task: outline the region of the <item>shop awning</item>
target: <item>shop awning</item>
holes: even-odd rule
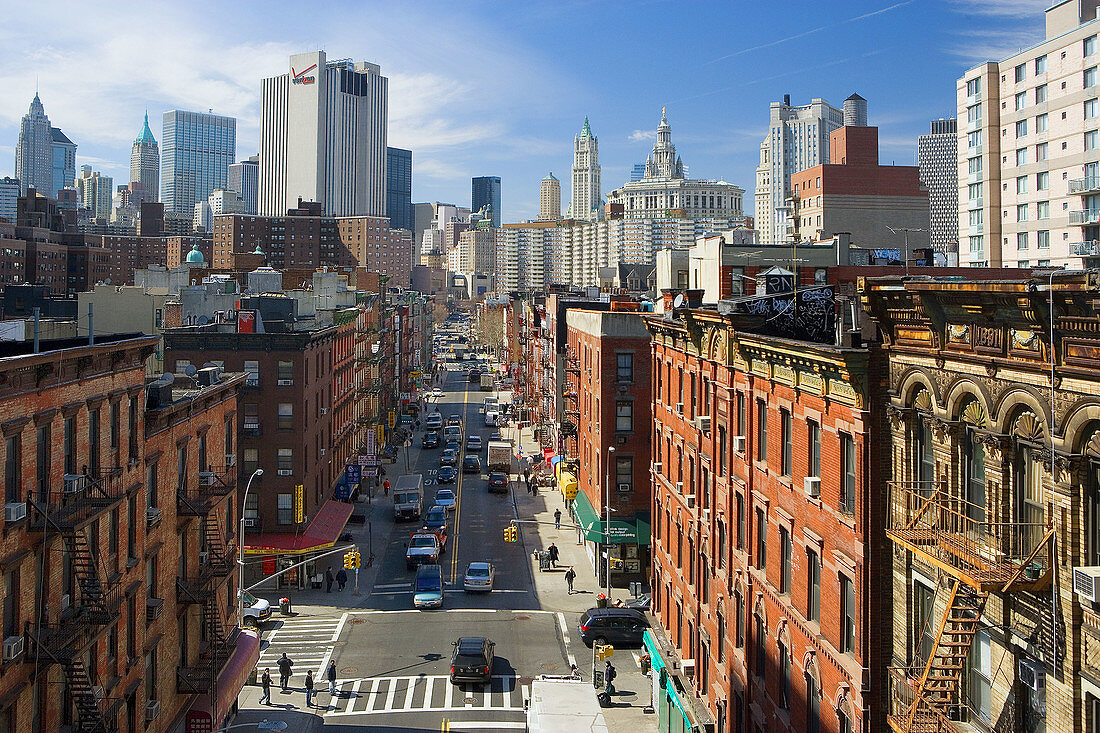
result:
[[[342,533],[353,510],[353,504],[329,499],[321,507],[304,532],[300,534],[286,533],[272,533],[246,534],[244,549],[245,554],[302,554],[332,547]]]
[[[236,646],[217,680],[217,700],[212,708],[210,694],[204,694],[196,698],[188,715],[189,720],[206,714],[215,728],[220,727],[234,705],[250,674],[257,666],[260,654],[260,640],[255,632],[242,630],[236,640]]]
[[[573,503],[574,514],[587,540],[598,543],[623,544],[649,544],[650,538],[648,516],[635,516],[628,519],[611,519],[608,535],[605,539],[604,523],[585,493],[578,491]]]

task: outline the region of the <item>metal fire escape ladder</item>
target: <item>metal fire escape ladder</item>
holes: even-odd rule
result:
[[[219,517],[216,512],[211,511],[204,516],[203,530],[208,556],[207,564],[216,575],[223,576],[227,574],[230,568],[230,564],[227,551],[222,536]]]
[[[76,730],[82,733],[108,733],[114,728],[109,725],[100,705],[101,689],[98,695],[80,658],[75,657],[63,663],[64,670],[70,694],[72,695],[77,711],[77,721]]]

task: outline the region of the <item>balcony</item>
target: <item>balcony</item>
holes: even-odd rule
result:
[[[1100,176],[1087,176],[1080,179],[1072,179],[1068,181],[1068,190],[1070,194],[1090,194],[1100,192]]]
[[[185,577],[176,577],[176,603],[181,606],[192,605],[203,605],[213,591],[215,576],[211,569],[202,567],[199,573]]]
[[[1072,225],[1091,225],[1100,224],[1100,210],[1075,210],[1069,212],[1069,223]]]
[[[121,501],[124,494],[122,482],[122,469],[117,467],[90,470],[83,474],[65,475],[59,486],[52,488],[45,494],[35,491],[28,492],[28,529],[32,531],[71,533],[79,526],[96,515],[105,511]]]
[[[1100,240],[1088,240],[1088,241],[1073,243],[1069,244],[1071,254],[1079,256],[1100,256]]]
[[[235,471],[230,473],[223,471],[203,471],[185,487],[177,490],[177,512],[183,515],[194,516],[204,516],[210,512],[219,499],[231,493],[236,486]]]

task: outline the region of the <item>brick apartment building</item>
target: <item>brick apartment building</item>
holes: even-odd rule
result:
[[[886,441],[874,405],[880,376],[868,350],[752,332],[769,327],[763,318],[698,306],[689,290],[691,306],[646,319],[653,336],[653,610],[661,628],[647,642],[664,684],[659,706],[661,730],[677,730],[689,724],[712,724],[717,731],[883,731],[889,603],[879,461]]]
[[[641,313],[622,311],[601,312],[578,309],[568,309],[564,391],[565,407],[561,428],[566,468],[558,476],[567,500],[569,483],[578,484],[572,502],[573,514],[583,531],[587,553],[601,585],[608,585],[607,574],[610,568],[610,584],[624,588],[631,581],[646,581],[650,562],[649,534],[651,426],[652,420],[650,336]],[[608,504],[612,510],[611,527],[605,527]]]
[[[10,731],[72,730],[173,731],[188,717],[206,721],[207,729],[220,725],[259,649],[256,636],[232,634],[236,616],[228,586],[205,605],[183,600],[175,585],[220,572],[214,565],[231,550],[229,533],[203,545],[201,534],[207,523],[183,516],[195,490],[217,495],[208,506],[231,516],[233,483],[220,468],[209,475],[196,447],[205,444],[221,463],[227,440],[226,418],[234,408],[239,380],[227,376],[208,386],[158,393],[158,402],[147,411],[144,363],[157,344],[155,336],[123,335],[98,338],[95,346],[82,339],[46,342],[38,354],[27,344],[4,344],[0,397],[0,429],[4,433],[5,532],[0,544],[3,598],[4,657],[0,675],[0,725]]]

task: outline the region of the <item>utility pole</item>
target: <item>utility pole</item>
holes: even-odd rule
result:
[[[903,254],[907,275],[909,274],[910,252],[908,242],[908,234],[911,232],[923,232],[928,231],[922,228],[910,227],[892,227],[887,224],[887,228],[893,235],[901,231],[904,235],[904,250]]]

